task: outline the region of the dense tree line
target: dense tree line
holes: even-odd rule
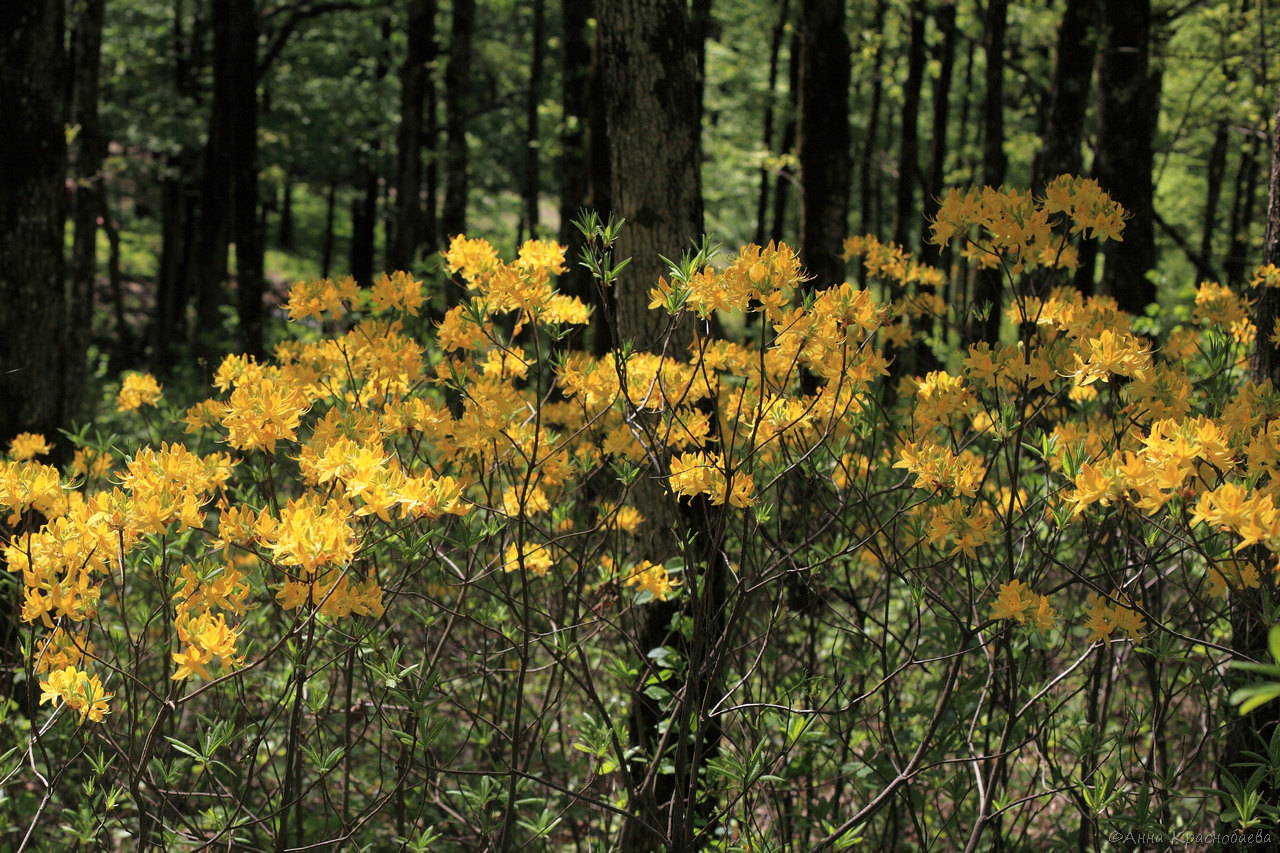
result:
[[[61,304],[67,335],[38,334],[41,345],[17,349],[56,367],[9,368],[5,390],[51,412],[74,404],[84,376],[82,346],[97,339],[121,366],[141,363],[166,372],[179,351],[207,360],[232,342],[249,353],[264,353],[264,296],[274,305],[264,260],[267,247],[296,248],[295,201],[303,191],[328,202],[317,273],[349,273],[362,282],[382,267],[426,268],[446,239],[471,227],[578,240],[568,223],[584,207],[628,217],[642,230],[634,200],[614,197],[608,114],[623,96],[610,56],[633,61],[640,30],[620,30],[588,0],[526,4],[456,0],[108,4],[13,6],[5,72],[25,152],[6,169],[6,209],[24,222],[48,222],[44,240],[19,238],[5,251],[7,322],[20,331],[40,328],[24,313]],[[1077,0],[1014,9],[1002,2],[740,0],[731,3],[657,4],[664,70],[690,61],[695,70],[680,121],[699,129],[690,162],[662,188],[682,197],[676,254],[703,228],[728,241],[783,239],[795,243],[818,280],[842,278],[841,240],[851,233],[877,233],[938,260],[920,223],[947,186],[979,182],[1037,186],[1062,171],[1092,173],[1135,215],[1125,239],[1080,272],[1079,287],[1111,293],[1134,312],[1199,275],[1240,283],[1261,239],[1269,115],[1267,6],[1248,2],[1124,3]],[[158,231],[157,262],[148,272],[120,268],[121,235],[142,229]],[[999,282],[976,274],[967,294],[950,294],[958,309],[1000,301]],[[625,140],[666,133],[623,111]],[[67,258],[56,257],[54,227],[75,234]],[[971,334],[990,339],[994,312],[979,315]],[[35,279],[46,300],[21,296]],[[637,280],[656,263],[637,257]],[[519,214],[493,217],[498,205]]]

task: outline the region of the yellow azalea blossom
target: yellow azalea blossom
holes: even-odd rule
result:
[[[21,432],[10,441],[9,454],[10,458],[16,461],[23,461],[31,459],[39,455],[47,455],[53,449],[43,435],[26,432]]]
[[[635,566],[624,579],[624,586],[635,586],[652,594],[654,598],[664,601],[672,594],[679,583],[672,580],[662,564],[654,565],[649,560],[644,560]]]
[[[528,573],[537,576],[542,576],[548,573],[552,565],[550,551],[545,545],[536,543],[525,543],[522,548],[513,543],[506,548],[504,556],[503,570],[508,573],[518,571],[523,567]]]
[[[98,676],[79,670],[73,666],[68,666],[62,669],[51,671],[48,679],[40,682],[41,692],[39,704],[59,699],[79,714],[78,724],[83,724],[86,719],[96,722],[102,722],[109,709],[107,702],[114,694],[106,693]]]
[[[131,372],[124,376],[121,389],[117,397],[117,411],[124,412],[137,411],[144,405],[156,405],[162,396],[162,388],[152,374]]]

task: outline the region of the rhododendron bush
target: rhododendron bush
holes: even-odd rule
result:
[[[117,406],[154,439],[146,447],[84,440],[69,471],[42,465],[45,437],[20,435],[0,469],[7,567],[21,588],[20,637],[26,663],[5,718],[4,809],[14,844],[246,849],[687,849],[972,848],[998,837],[1038,846],[1105,845],[1114,832],[1250,831],[1276,815],[1264,797],[1280,765],[1259,742],[1256,765],[1218,769],[1226,728],[1236,724],[1229,605],[1249,600],[1269,623],[1279,544],[1280,394],[1247,381],[1250,297],[1205,283],[1181,322],[1136,319],[1065,286],[1081,239],[1121,239],[1124,212],[1090,181],[1061,177],[1040,198],[1010,190],[951,191],[932,229],[956,263],[944,271],[869,237],[847,241],[853,283],[811,281],[787,245],[747,246],[731,258],[687,257],[652,287],[650,308],[696,329],[691,347],[634,348],[612,321],[556,287],[565,249],[533,240],[507,262],[484,240],[456,237],[443,259],[468,296],[432,322],[428,287],[405,272],[382,276],[367,290],[349,280],[296,283],[287,304],[289,335],[268,363],[231,356],[218,367],[210,400],[175,411],[152,376],[125,376]],[[947,293],[974,267],[998,268],[1006,280],[999,342],[968,340],[971,311]],[[611,253],[614,226],[587,221],[587,262],[602,289],[627,276]],[[623,342],[601,356],[567,347],[569,331],[587,323]]]

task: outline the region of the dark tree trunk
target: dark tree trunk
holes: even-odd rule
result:
[[[1275,596],[1274,582],[1270,573],[1260,572],[1268,578],[1266,589],[1232,590],[1231,601],[1232,648],[1242,659],[1270,663],[1269,630],[1266,615]],[[1271,340],[1280,312],[1280,288],[1260,287],[1254,310],[1255,337],[1250,364],[1251,380],[1256,383],[1270,382],[1280,387],[1280,351]],[[1252,751],[1266,754],[1266,747],[1280,718],[1280,708],[1273,702],[1259,706],[1246,715],[1233,719],[1228,731],[1219,765],[1226,768],[1253,761],[1245,754]],[[1273,126],[1272,156],[1262,258],[1260,263],[1280,266],[1280,101],[1278,99]],[[1262,787],[1263,802],[1275,803],[1277,795],[1274,785],[1264,783]],[[1242,782],[1251,774],[1247,767],[1232,771]]]
[[[564,114],[560,139],[561,155],[558,170],[560,193],[560,219],[558,241],[566,247],[566,272],[561,276],[560,289],[590,305],[593,301],[594,288],[589,272],[579,263],[584,242],[581,233],[573,222],[588,205],[590,189],[589,155],[587,131],[590,119],[591,44],[587,38],[591,9],[590,0],[565,0],[562,8],[561,31],[561,64],[562,102]],[[567,343],[570,348],[581,349],[586,328],[576,327],[571,331]],[[599,337],[607,337],[597,323],[592,331]],[[603,312],[605,306],[597,305],[596,312]]]
[[[0,448],[7,449],[11,440],[23,430],[41,433],[58,447],[54,461],[60,463],[69,459],[67,444],[59,439],[57,429],[63,426],[80,389],[68,385],[71,364],[84,359],[84,338],[65,333],[64,244],[66,149],[66,61],[63,44],[63,3],[40,0],[14,0],[5,7],[5,25],[0,31],[0,113],[5,122],[4,168],[0,168]],[[28,715],[35,714],[36,681],[28,676],[25,687],[15,686],[15,674],[23,668],[18,618],[22,584],[9,583],[0,603],[0,695],[13,698]]]
[[[328,187],[326,205],[325,228],[323,237],[321,259],[321,278],[329,278],[331,270],[334,250],[335,236],[336,196],[336,181],[330,180]]]
[[[211,7],[211,26],[213,34],[213,91],[207,138],[203,156],[196,245],[190,270],[196,303],[195,343],[198,356],[211,371],[222,324],[220,309],[224,301],[223,288],[228,276],[228,253],[231,237],[231,189],[234,164],[232,117],[235,113],[233,77],[235,73],[229,67],[233,53],[233,15],[231,2],[212,2]]]
[[[798,145],[802,194],[800,234],[800,254],[817,287],[828,287],[844,280],[843,242],[846,236],[851,166],[848,97],[851,72],[849,41],[845,33],[844,0],[801,0]]]
[[[174,343],[190,341],[186,313],[197,286],[195,272],[200,242],[197,237],[201,223],[199,209],[202,186],[201,168],[202,154],[194,148],[183,146],[178,151],[165,155],[160,179],[161,199],[161,254],[156,283],[155,306],[149,323],[148,340],[151,349],[148,360],[151,370],[163,375],[171,366],[171,348]],[[171,40],[173,83],[181,104],[192,103],[197,94],[194,66],[203,61],[203,39],[198,35],[205,29],[197,19],[189,34],[186,24],[185,2],[177,2],[174,6]]]
[[[771,33],[768,71],[767,98],[763,122],[763,149],[769,153],[774,153],[775,113],[775,102],[780,62],[781,49],[786,32],[789,15],[789,0],[780,0],[777,21]],[[757,205],[756,226],[753,242],[762,246],[766,240],[767,220],[769,206],[769,188],[772,171],[767,164],[762,164],[759,174],[760,184]]]
[[[936,9],[935,18],[942,40],[938,53],[939,70],[933,90],[933,107],[929,172],[924,203],[924,226],[921,242],[921,258],[935,264],[942,262],[940,247],[930,241],[927,224],[936,218],[944,186],[946,161],[948,153],[948,127],[950,111],[950,94],[953,75],[957,32],[955,3],[947,3]]]
[[[261,360],[265,352],[263,335],[264,261],[264,224],[259,213],[257,154],[258,103],[257,98],[257,19],[254,0],[228,0],[231,15],[229,56],[226,71],[230,77],[230,132],[232,148],[232,204],[230,234],[236,249],[236,285],[240,343],[243,352]]]
[[[1255,134],[1246,146],[1242,147],[1240,160],[1234,184],[1234,192],[1229,224],[1231,238],[1227,255],[1224,261],[1225,274],[1229,285],[1238,290],[1245,281],[1249,258],[1250,235],[1256,203],[1261,143],[1261,135]]]
[[[74,231],[68,298],[67,336],[71,339],[86,340],[90,339],[95,291],[97,222],[105,206],[101,170],[107,148],[99,127],[98,102],[104,0],[86,0],[76,6],[77,16],[72,29],[70,68],[72,77],[71,120],[79,129],[75,139],[74,182],[71,195],[71,215]],[[81,387],[86,377],[85,359],[68,361],[68,378],[70,387]],[[118,348],[127,345],[126,339],[117,341]]]
[[[296,225],[293,210],[293,176],[286,172],[284,176],[278,230],[278,241],[281,249],[292,250],[296,248]]]
[[[987,8],[985,50],[987,60],[983,120],[983,183],[997,188],[1005,182],[1006,158],[1004,151],[1004,51],[1008,4],[1006,0],[990,0]],[[973,305],[977,308],[987,310],[985,317],[974,317],[972,338],[995,345],[998,341],[1002,301],[1002,272],[998,269],[979,270],[975,276]]]
[[[603,86],[610,153],[611,211],[627,220],[618,247],[621,256],[632,258],[618,293],[618,322],[623,339],[631,338],[641,350],[662,346],[667,320],[660,312],[648,310],[648,292],[667,271],[661,257],[678,258],[702,233],[700,117],[696,113],[696,69],[690,46],[688,15],[678,0],[615,0],[598,8],[603,67]],[[684,331],[671,342],[671,349],[680,354],[691,340],[691,332]]]
[[[875,156],[879,149],[878,140],[883,91],[882,72],[884,54],[883,45],[876,44],[871,75],[871,87],[867,129],[860,158],[859,171],[860,213],[859,233],[880,235],[880,211],[879,182],[875,167]],[[871,29],[878,34],[884,31],[886,8],[886,0],[877,0]]]
[[[526,99],[526,130],[523,199],[524,203],[523,223],[529,238],[537,238],[540,224],[539,196],[540,192],[540,133],[538,112],[542,97],[543,69],[545,58],[545,0],[534,0],[532,12],[532,42],[529,86]]]
[[[358,191],[352,200],[351,216],[352,222],[352,237],[349,249],[349,271],[356,282],[362,286],[368,286],[373,280],[377,217],[378,183],[376,172],[370,163],[361,163]]]
[[[6,7],[5,27],[0,30],[0,112],[6,123],[5,166],[0,171],[0,361],[0,446],[5,448],[16,433],[26,430],[44,433],[52,442],[58,439],[57,427],[65,426],[70,402],[78,399],[77,389],[67,386],[69,364],[82,356],[83,339],[65,334],[64,245],[66,146],[66,61],[63,42],[63,4],[29,0],[15,0]]]
[[[397,136],[396,209],[394,236],[388,247],[387,266],[393,270],[410,270],[415,262],[418,248],[423,243],[422,180],[422,162],[424,106],[428,77],[428,63],[434,49],[434,3],[429,0],[409,0],[407,27],[407,54],[400,74],[401,90],[400,122]]]
[[[919,219],[919,212],[915,207],[915,189],[920,180],[918,153],[918,128],[926,53],[925,36],[925,0],[913,0],[908,11],[910,32],[907,63],[907,75],[903,90],[902,118],[898,144],[897,179],[892,242],[905,247],[909,245],[911,228]]]
[[[1125,3],[1104,3],[1104,44],[1098,74],[1098,104],[1099,126],[1094,169],[1098,182],[1129,214],[1123,241],[1109,241],[1103,246],[1104,262],[1101,285],[1103,292],[1115,297],[1121,309],[1138,315],[1157,298],[1154,284],[1145,277],[1155,262],[1152,205],[1153,142],[1159,106],[1160,79],[1149,67],[1152,17],[1150,0],[1131,0]]]
[[[447,140],[445,193],[442,215],[442,231],[446,240],[466,231],[466,223],[468,186],[468,155],[466,138],[467,122],[466,112],[469,99],[473,34],[476,8],[474,0],[455,0],[452,14],[449,56],[445,79],[445,103]]]
[[[425,198],[423,206],[423,244],[426,252],[433,252],[438,248],[440,240],[439,233],[440,165],[439,142],[440,133],[438,95],[434,73],[428,80],[426,99],[426,115],[425,144],[427,160],[425,168]]]
[[[627,220],[618,244],[618,255],[632,259],[617,287],[619,334],[641,350],[664,351],[677,358],[686,358],[693,337],[691,321],[671,327],[665,312],[648,310],[648,291],[666,271],[660,256],[677,259],[702,233],[702,211],[697,73],[685,0],[609,0],[598,8],[601,70],[610,152],[613,212]],[[658,762],[633,761],[628,768],[628,786],[636,789],[621,841],[622,850],[691,850],[699,848],[697,818],[708,819],[712,799],[699,793],[700,771],[717,748],[717,724],[702,713],[714,675],[697,646],[682,648],[688,671],[682,689],[674,690],[667,710],[673,772],[663,773]],[[690,613],[718,613],[723,571],[707,549],[716,540],[703,515],[676,502],[661,483],[662,469],[643,473],[631,498],[647,520],[638,545],[641,556],[655,561],[671,557],[681,538],[699,542],[699,554],[685,554],[686,564],[706,572],[705,594],[713,598]],[[647,662],[632,695],[631,742],[648,757],[655,757],[664,712],[656,700],[644,693]],[[673,602],[656,602],[644,608],[638,648],[685,644],[669,630],[677,605]],[[706,622],[695,626],[694,634],[706,638],[719,636],[713,624]]]
[[[475,0],[454,0],[451,23],[449,57],[445,75],[446,149],[445,158],[445,188],[441,219],[441,235],[446,243],[453,237],[466,231],[468,199],[468,152],[466,134],[471,72],[472,46],[476,9]],[[456,305],[463,297],[464,291],[457,281],[450,281],[446,284],[445,301],[447,306]]]
[[[1214,237],[1219,204],[1225,179],[1227,150],[1229,138],[1228,123],[1220,120],[1215,131],[1214,141],[1206,167],[1206,195],[1200,249],[1201,256],[1208,263],[1212,262]]]
[[[1083,169],[1082,146],[1085,119],[1096,52],[1096,36],[1099,20],[1098,0],[1068,0],[1058,34],[1054,72],[1045,114],[1043,144],[1033,161],[1032,186],[1038,192],[1049,181],[1061,174],[1081,174]]]
[[[787,119],[784,125],[779,151],[788,156],[793,152],[796,143],[799,87],[799,74],[800,56],[799,37],[794,32],[789,44],[788,99]],[[797,180],[795,167],[789,161],[779,171],[775,184],[770,240],[780,244],[785,240],[790,192]]]

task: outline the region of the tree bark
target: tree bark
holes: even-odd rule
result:
[[[1228,285],[1239,289],[1245,281],[1249,257],[1249,236],[1252,225],[1257,193],[1261,136],[1255,134],[1248,144],[1241,147],[1241,156],[1234,184],[1234,195],[1229,219],[1230,241],[1227,255],[1223,262]]]
[[[1062,174],[1080,175],[1083,169],[1082,143],[1084,136],[1084,125],[1096,52],[1095,37],[1099,21],[1098,0],[1068,0],[1058,34],[1054,72],[1044,117],[1043,143],[1033,162],[1031,187],[1038,192],[1051,180]]]
[[[924,203],[924,220],[926,224],[921,236],[921,258],[936,265],[942,261],[941,248],[930,241],[927,225],[937,218],[944,186],[946,161],[948,153],[948,129],[950,110],[950,96],[954,67],[957,32],[955,3],[947,3],[936,9],[935,18],[943,39],[938,52],[939,70],[933,90],[933,108],[929,172]]]
[[[777,20],[771,34],[767,84],[767,98],[762,128],[763,150],[771,154],[775,151],[775,102],[779,72],[781,48],[784,40],[790,15],[789,0],[780,0]],[[763,246],[766,237],[769,202],[769,188],[772,171],[767,164],[762,164],[759,171],[760,184],[757,204],[756,227],[753,242]]]
[[[879,236],[880,232],[880,198],[879,185],[874,166],[876,153],[879,149],[878,140],[883,91],[882,72],[884,53],[883,44],[876,44],[871,74],[871,89],[867,128],[859,163],[860,222],[859,233]],[[886,10],[886,0],[877,0],[873,17],[873,30],[878,33],[883,32]]]
[[[798,143],[802,195],[799,251],[816,287],[827,287],[844,281],[843,242],[847,234],[851,165],[848,96],[851,73],[850,49],[845,30],[844,0],[801,0]]]
[[[893,236],[893,242],[904,247],[909,245],[911,228],[919,218],[919,212],[915,207],[915,189],[920,180],[918,156],[918,128],[925,61],[925,0],[913,0],[908,10],[910,32],[907,63],[907,74],[903,89],[902,119],[899,136]]]
[[[394,239],[389,247],[387,265],[391,270],[408,270],[413,266],[419,246],[423,243],[422,163],[424,104],[428,82],[428,62],[434,50],[434,3],[430,0],[409,0],[407,26],[407,54],[400,74],[401,90],[400,122],[397,137],[396,210]]]
[[[224,300],[223,288],[228,276],[228,252],[230,243],[231,190],[234,161],[231,119],[235,94],[229,65],[232,54],[232,3],[214,1],[210,6],[213,37],[213,95],[210,108],[207,138],[203,154],[198,215],[197,240],[190,269],[196,305],[196,353],[210,371],[222,324],[220,308]]]
[[[1229,129],[1226,121],[1220,121],[1216,127],[1214,139],[1206,166],[1206,194],[1200,248],[1200,253],[1207,263],[1211,263],[1213,255],[1213,240],[1216,228],[1216,221],[1225,178],[1227,149],[1229,138]]]
[[[1150,0],[1135,0],[1125,3],[1104,3],[1104,46],[1099,67],[1099,126],[1094,169],[1099,184],[1130,214],[1122,241],[1109,241],[1102,247],[1104,262],[1101,290],[1115,297],[1121,309],[1139,315],[1156,299],[1155,285],[1145,277],[1155,261],[1152,195],[1153,142],[1158,115],[1160,86],[1158,74],[1153,74],[1149,65],[1152,20]]]
[[[690,50],[688,17],[683,3],[676,0],[613,0],[598,9],[603,66],[604,102],[609,137],[612,211],[627,220],[618,245],[619,255],[632,258],[618,290],[618,323],[622,338],[633,340],[638,349],[657,351],[666,346],[671,353],[683,355],[692,339],[692,329],[686,325],[679,326],[668,343],[666,315],[648,309],[648,292],[667,271],[661,257],[678,258],[702,233],[700,118],[697,113],[695,60]]]
[[[573,223],[589,204],[591,178],[588,139],[592,61],[592,46],[587,37],[591,8],[590,0],[563,0],[561,23],[561,97],[564,115],[560,136],[561,154],[558,166],[560,218],[558,240],[566,249],[566,270],[560,281],[560,289],[589,305],[596,301],[590,273],[579,263],[584,242],[581,233]],[[566,345],[571,349],[583,349],[583,338],[588,334],[608,340],[601,323],[590,329],[576,327],[570,331]],[[596,305],[597,319],[608,306]]]
[[[784,124],[779,150],[784,155],[791,155],[795,148],[797,131],[800,50],[798,34],[793,33],[789,46],[788,77],[788,100],[787,119]],[[790,206],[790,192],[797,182],[796,169],[792,162],[786,162],[776,177],[770,233],[770,240],[778,244],[785,240],[787,231],[787,216]]]
[[[452,13],[449,55],[445,78],[445,103],[447,140],[445,194],[442,213],[442,231],[446,240],[466,231],[468,183],[467,117],[466,112],[470,89],[472,46],[476,8],[474,0],[455,0]]]
[[[540,133],[538,112],[542,97],[543,71],[545,60],[545,0],[534,0],[532,12],[532,41],[529,86],[526,98],[526,134],[523,191],[524,208],[523,221],[529,238],[537,238],[540,224],[539,198],[540,190]]]
[[[97,222],[105,206],[101,171],[107,148],[100,129],[98,103],[104,0],[86,0],[76,6],[77,14],[72,30],[70,67],[72,76],[71,121],[76,126],[74,180],[71,197],[72,219],[74,227],[68,307],[67,338],[79,340],[90,340],[95,291]],[[85,359],[75,359],[68,362],[68,376],[70,387],[81,387],[87,375]],[[127,345],[127,339],[116,342],[118,346]]]
[[[5,165],[0,170],[0,452],[7,451],[10,441],[21,431],[37,431],[56,444],[55,463],[69,459],[66,443],[57,434],[80,391],[69,384],[70,364],[84,358],[84,339],[65,333],[64,242],[66,151],[66,60],[63,47],[63,4],[32,0],[14,0],[5,9],[5,27],[0,30],[0,110],[6,124]],[[22,583],[6,585],[0,608],[0,695],[13,698],[28,715],[34,714],[37,694],[35,680],[27,679],[25,688],[15,685],[15,673],[23,668],[18,618]]]
[[[65,424],[71,401],[78,398],[77,390],[68,386],[68,365],[82,354],[83,341],[65,334],[64,245],[66,146],[66,62],[63,43],[63,4],[29,0],[14,0],[6,9],[6,24],[0,36],[0,113],[6,121],[5,166],[0,172],[0,393],[0,449],[19,432],[29,430],[43,433],[52,441],[58,441],[57,429]]]
[[[236,248],[236,286],[240,344],[242,351],[259,359],[264,355],[263,323],[264,271],[264,224],[259,214],[258,174],[257,17],[254,0],[226,0],[230,9],[229,46],[225,72],[230,78],[229,122],[232,151],[231,187],[232,199],[230,237]]]
[[[686,359],[693,338],[691,321],[673,325],[665,312],[648,310],[648,292],[667,271],[661,257],[678,258],[702,232],[701,157],[697,72],[685,0],[611,0],[600,5],[598,30],[605,115],[608,131],[613,213],[626,219],[616,251],[631,260],[616,287],[618,334],[637,348]],[[673,688],[666,710],[644,690],[653,663],[644,659],[632,697],[631,741],[649,761],[630,762],[628,785],[636,791],[620,845],[624,851],[695,850],[713,799],[699,791],[700,771],[717,748],[717,725],[703,713],[715,675],[707,670],[709,659],[671,627],[679,605],[673,601],[646,605],[636,639],[641,650],[671,645],[682,649],[688,667],[682,688]],[[665,460],[659,460],[659,468],[643,472],[630,498],[646,518],[636,555],[657,562],[678,554],[680,540],[698,542],[697,548],[684,554],[686,567],[707,573],[701,587],[710,601],[699,608],[691,585],[688,610],[704,640],[718,635],[713,621],[724,572],[709,550],[717,542],[706,513],[676,501],[664,485]],[[673,773],[658,772],[659,725],[666,720]]]
[[[1233,590],[1231,596],[1232,649],[1241,659],[1270,663],[1268,613],[1275,596],[1274,580],[1270,573],[1260,572],[1268,579],[1269,588]],[[1231,766],[1251,762],[1246,752],[1266,752],[1266,746],[1280,720],[1280,708],[1273,702],[1261,705],[1242,717],[1237,716],[1229,726],[1219,766],[1235,774],[1243,782],[1251,773],[1247,767],[1230,771]],[[1250,362],[1250,377],[1254,383],[1269,382],[1280,388],[1280,351],[1271,339],[1280,315],[1280,288],[1261,287],[1254,308],[1255,337]],[[1280,131],[1280,100],[1278,100],[1272,129],[1272,158],[1261,264],[1280,266]],[[1264,781],[1262,787],[1263,803],[1275,803],[1277,795],[1275,786]]]
[[[1008,5],[1007,0],[990,0],[987,8],[985,50],[987,60],[983,120],[983,184],[997,188],[1005,182],[1006,160],[1004,149],[1004,51]],[[980,269],[975,276],[973,306],[987,309],[986,317],[975,317],[973,323],[974,339],[995,345],[998,341],[1002,303],[1002,272],[998,269]]]

